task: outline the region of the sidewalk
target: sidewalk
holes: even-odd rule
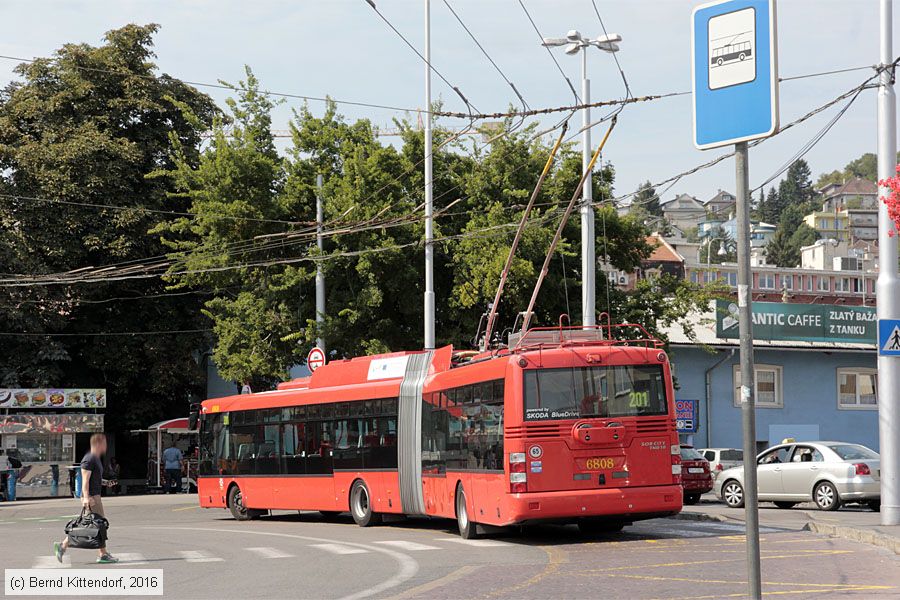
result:
[[[793,530],[804,530],[883,547],[900,555],[900,526],[884,526],[880,524],[880,514],[864,508],[853,506],[846,507],[834,512],[818,511],[812,503],[803,503],[791,509],[780,509],[769,503],[761,503],[759,511],[760,525]],[[744,509],[731,509],[711,495],[705,495],[699,504],[692,506],[685,506],[678,518],[689,520],[702,520],[744,522]]]

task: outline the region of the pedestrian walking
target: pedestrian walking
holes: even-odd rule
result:
[[[80,466],[82,479],[82,493],[81,497],[83,509],[105,518],[104,510],[101,497],[102,486],[110,484],[103,481],[103,467],[102,458],[107,450],[107,443],[105,435],[101,433],[96,433],[91,436],[90,443],[90,450],[83,458]],[[98,549],[97,563],[106,564],[119,562],[118,558],[113,557],[105,546]],[[61,542],[54,543],[54,553],[58,561],[62,562],[63,556],[69,547],[69,541],[68,537]]]
[[[174,441],[163,453],[164,464],[166,476],[166,493],[177,493],[181,490],[182,466],[183,455],[181,450],[175,446]]]
[[[7,481],[9,476],[8,471],[10,471],[10,463],[2,448],[0,448],[0,501],[5,501],[7,494]]]

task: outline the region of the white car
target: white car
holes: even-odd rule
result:
[[[724,471],[737,466],[742,466],[743,460],[743,450],[732,448],[708,448],[698,450],[709,462],[712,475],[714,480]]]
[[[841,442],[792,442],[771,447],[757,456],[758,497],[760,501],[772,501],[780,508],[790,508],[799,503],[813,501],[820,510],[837,510],[845,501],[865,504],[875,511],[880,510],[880,455],[863,445]],[[739,508],[744,506],[744,481],[743,466],[721,472],[714,484],[714,493],[730,507]]]

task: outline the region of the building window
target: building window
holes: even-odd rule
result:
[[[782,285],[783,289],[790,290],[794,290],[794,280],[792,275],[783,275],[781,277]]]
[[[737,286],[737,273],[735,272],[727,272],[726,275],[728,285],[733,287]]]
[[[877,373],[876,369],[856,368],[838,368],[837,373],[837,386],[838,408],[843,409],[862,409],[877,410]]]
[[[757,408],[783,408],[782,367],[770,365],[755,365],[755,399]],[[739,408],[741,404],[741,395],[740,390],[741,384],[740,367],[736,363],[733,367],[734,397],[734,405]]]
[[[760,273],[758,278],[759,288],[762,289],[775,289],[775,275],[772,273]]]
[[[826,292],[830,290],[830,278],[828,277],[819,276],[818,279],[817,290],[821,292]]]

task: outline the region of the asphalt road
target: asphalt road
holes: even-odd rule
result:
[[[44,567],[114,569],[125,567],[165,569],[165,598],[580,598],[674,599],[741,598],[746,590],[744,540],[740,523],[713,523],[666,519],[640,522],[618,534],[585,539],[574,527],[544,526],[468,541],[459,538],[451,521],[412,519],[365,529],[357,527],[348,516],[329,522],[315,514],[280,513],[251,522],[235,523],[225,511],[199,509],[191,496],[112,497],[104,501],[111,523],[109,549],[124,560],[118,565],[93,565],[93,551],[71,550],[62,566],[49,554],[52,540],[61,537],[63,524],[79,507],[69,499],[0,504],[0,564],[5,568]],[[788,525],[763,528],[762,541],[764,591],[768,595],[804,598],[900,598],[900,557],[874,547],[816,535]]]

